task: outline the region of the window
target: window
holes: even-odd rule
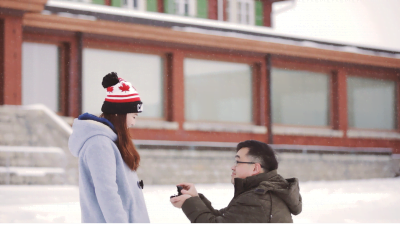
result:
[[[196,16],[197,12],[196,0],[173,0],[174,2],[174,14],[188,16]]]
[[[22,105],[37,104],[43,104],[52,110],[56,112],[60,111],[59,98],[59,48],[57,45],[36,43],[24,42],[22,46]]]
[[[227,18],[228,21],[231,22],[250,25],[254,25],[255,23],[255,9],[254,0],[227,0],[226,10]]]
[[[368,78],[354,77],[348,77],[347,80],[348,106],[348,119],[349,127],[369,129],[381,129],[388,130],[395,129],[396,125],[395,120],[395,82],[393,81]]]
[[[145,0],[123,0],[123,7],[130,9],[132,9],[142,11],[146,11],[147,9],[147,1]]]
[[[130,82],[137,90],[144,104],[144,111],[140,115],[141,117],[156,118],[163,118],[163,58],[157,55],[142,54],[127,52],[111,51],[107,50],[91,49],[86,48],[83,52],[83,75],[82,98],[83,112],[87,112],[95,114],[100,114],[102,105],[107,94],[105,90],[101,85],[103,77],[108,73],[113,72],[117,72],[118,76]]]
[[[190,121],[232,122],[245,123],[252,123],[252,79],[251,68],[248,64],[225,62],[207,60],[191,59],[186,58],[184,61],[185,101],[185,120]]]
[[[280,69],[278,68],[273,68],[271,73],[272,93],[272,117],[273,123],[278,124],[316,126],[327,126],[329,123],[329,91],[329,76],[328,74],[305,71]]]

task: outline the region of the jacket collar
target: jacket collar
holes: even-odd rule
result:
[[[81,114],[78,118],[80,120],[90,120],[94,121],[99,122],[107,126],[112,129],[115,133],[117,133],[115,128],[113,124],[108,120],[107,119],[98,117],[94,115],[87,113],[83,113],[85,114]]]
[[[235,198],[239,195],[258,186],[262,181],[264,181],[268,180],[277,175],[277,170],[273,170],[266,173],[263,173],[252,176],[250,176],[244,179],[239,178],[235,178],[234,181],[234,187],[235,191],[234,198]]]

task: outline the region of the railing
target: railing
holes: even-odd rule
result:
[[[61,148],[55,147],[40,147],[18,146],[0,146],[0,152],[4,152],[7,153],[5,166],[0,166],[0,173],[6,173],[6,184],[9,185],[10,183],[10,178],[12,173],[21,176],[44,176],[47,174],[64,174],[64,185],[66,182],[66,174],[67,158],[65,152]],[[14,166],[10,166],[10,153],[43,153],[56,154],[60,155],[59,167],[32,167]]]

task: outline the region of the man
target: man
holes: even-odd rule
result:
[[[185,214],[192,223],[286,223],[294,223],[290,214],[297,215],[302,211],[302,200],[299,191],[298,181],[296,178],[286,179],[277,174],[278,163],[273,150],[265,143],[253,140],[249,140],[237,144],[236,164],[230,169],[232,170],[231,181],[235,190],[233,198],[227,207],[220,210],[214,209],[211,204],[204,195],[198,194],[194,185],[189,183],[182,183],[177,185],[183,186],[182,195],[175,197],[170,200],[175,207],[181,208]]]

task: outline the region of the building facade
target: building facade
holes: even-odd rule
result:
[[[106,93],[101,86],[102,76],[112,71],[132,82],[142,97],[145,111],[140,115],[137,127],[131,131],[135,139],[153,141],[236,142],[252,139],[280,145],[310,145],[361,148],[389,148],[395,153],[400,153],[400,52],[302,39],[278,34],[266,26],[271,26],[270,17],[273,1],[229,0],[96,0],[90,1],[0,0],[0,92],[0,105],[24,105],[42,103],[62,116],[75,117],[84,112],[98,114]]]

